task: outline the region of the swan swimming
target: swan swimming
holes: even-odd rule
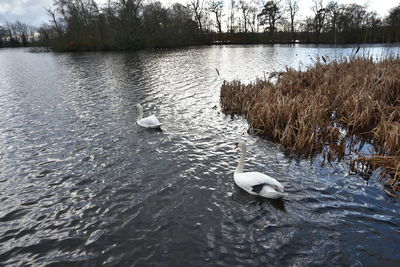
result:
[[[246,145],[243,141],[238,141],[235,148],[241,148],[241,154],[239,162],[234,174],[234,180],[237,185],[244,190],[250,194],[260,196],[267,198],[274,199],[282,198],[284,195],[284,189],[283,185],[273,178],[267,175],[257,172],[243,172],[243,168],[245,159],[246,149]]]
[[[140,104],[136,104],[135,107],[139,112],[139,114],[137,120],[137,124],[142,127],[147,128],[160,128],[161,124],[157,117],[153,115],[143,118],[143,108]]]

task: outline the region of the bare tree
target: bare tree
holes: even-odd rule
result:
[[[28,25],[17,20],[14,25],[15,25],[15,29],[20,41],[23,46],[27,46],[28,45],[29,37],[29,29]]]
[[[62,30],[56,17],[56,12],[53,8],[49,8],[45,10],[48,16],[50,16],[51,20],[52,24],[53,23],[57,33],[60,36],[62,34]]]
[[[120,12],[124,19],[128,21],[136,20],[138,16],[139,10],[139,9],[142,5],[143,0],[119,0],[118,5]]]
[[[333,37],[335,45],[337,42],[338,20],[340,15],[341,10],[337,2],[335,1],[330,1],[327,5],[327,14],[329,22],[329,26],[332,33],[333,31]]]
[[[191,0],[189,3],[189,7],[190,7],[194,15],[196,22],[197,20],[199,30],[202,36],[204,33],[202,23],[204,9],[203,4],[204,4],[203,0]]]
[[[17,38],[15,30],[13,24],[9,23],[11,22],[6,22],[5,31],[7,36],[6,39],[8,39],[8,43],[12,45],[10,46],[14,46],[17,42]]]
[[[0,47],[3,47],[5,42],[6,42],[7,31],[6,30],[4,27],[0,26]]]
[[[228,31],[232,33],[236,32],[235,31],[235,14],[236,4],[235,0],[230,0],[230,13],[229,22],[230,22],[228,27]]]
[[[247,24],[249,20],[249,11],[250,7],[248,3],[244,0],[240,0],[238,4],[238,7],[239,9],[242,13],[242,17],[244,25],[243,28],[244,28],[244,32],[247,33]]]
[[[33,27],[22,22],[17,20],[17,21],[13,23],[7,22],[6,23],[4,27],[0,27],[0,43],[2,43],[2,41],[7,42],[7,45],[15,47],[20,46],[26,46],[31,42],[32,42],[34,37],[35,31],[34,27]]]
[[[287,8],[289,14],[290,22],[290,26],[293,38],[292,36],[293,43],[295,40],[295,17],[299,10],[298,1],[299,0],[286,0]]]
[[[258,7],[253,0],[249,5],[248,16],[249,19],[248,24],[252,33],[257,32],[258,32],[258,22],[257,18],[258,12],[259,11]]]
[[[316,41],[319,41],[321,32],[325,25],[325,20],[327,13],[327,9],[326,11],[324,0],[313,0],[313,3],[312,10],[314,14],[314,30],[316,34]]]
[[[223,6],[223,1],[221,0],[211,0],[209,3],[209,11],[215,15],[217,30],[218,28],[218,32],[221,36],[222,32],[222,27],[221,23]]]
[[[52,36],[54,31],[53,30],[52,26],[51,26],[47,24],[42,24],[37,30],[39,42],[45,43],[43,42],[49,42],[53,36]]]

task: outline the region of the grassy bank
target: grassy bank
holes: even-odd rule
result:
[[[247,119],[252,130],[256,133],[282,145],[286,149],[297,154],[307,156],[322,153],[327,160],[342,160],[353,147],[357,140],[369,143],[374,149],[374,153],[367,155],[361,155],[352,161],[353,166],[361,165],[367,174],[380,167],[387,186],[392,191],[400,190],[400,60],[392,58],[377,62],[370,59],[357,58],[324,64],[319,63],[305,71],[297,71],[293,69],[288,69],[284,72],[276,74],[275,80],[259,80],[249,84],[243,84],[239,81],[226,82],[222,85],[220,99],[223,112],[227,114],[242,115]]]

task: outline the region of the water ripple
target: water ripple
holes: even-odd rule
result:
[[[371,180],[368,184],[358,176],[349,175],[346,162],[323,167],[319,158],[309,161],[296,161],[286,157],[278,146],[248,134],[246,122],[240,118],[225,117],[219,110],[219,89],[223,79],[238,78],[249,81],[286,66],[303,67],[312,61],[308,56],[348,54],[353,48],[264,46],[222,46],[125,53],[32,54],[20,49],[0,50],[0,161],[0,265],[86,265],[139,266],[148,265],[173,266],[186,265],[197,266],[324,265],[328,262],[333,265],[394,265],[400,260],[398,243],[400,238],[399,202],[385,197],[378,182]],[[247,194],[233,183],[233,173],[239,156],[232,146],[240,137],[248,142],[247,169],[260,171],[275,177],[284,184],[288,197],[279,201],[260,199]],[[136,126],[135,103],[142,103],[146,113],[156,113],[163,122],[163,131],[147,131]],[[370,51],[380,54],[388,48],[372,47]],[[216,75],[216,67],[222,75]]]

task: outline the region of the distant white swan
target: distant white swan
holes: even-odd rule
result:
[[[276,199],[284,197],[284,189],[283,185],[273,178],[267,175],[257,172],[243,172],[243,168],[245,159],[246,149],[246,145],[243,141],[239,141],[236,145],[236,148],[241,148],[241,154],[239,162],[234,174],[234,180],[236,184],[247,192],[253,195],[261,196],[267,198]]]
[[[137,120],[137,124],[142,127],[147,128],[160,128],[161,124],[157,117],[153,115],[143,118],[143,108],[140,104],[136,104],[135,107],[139,112],[139,114]]]

